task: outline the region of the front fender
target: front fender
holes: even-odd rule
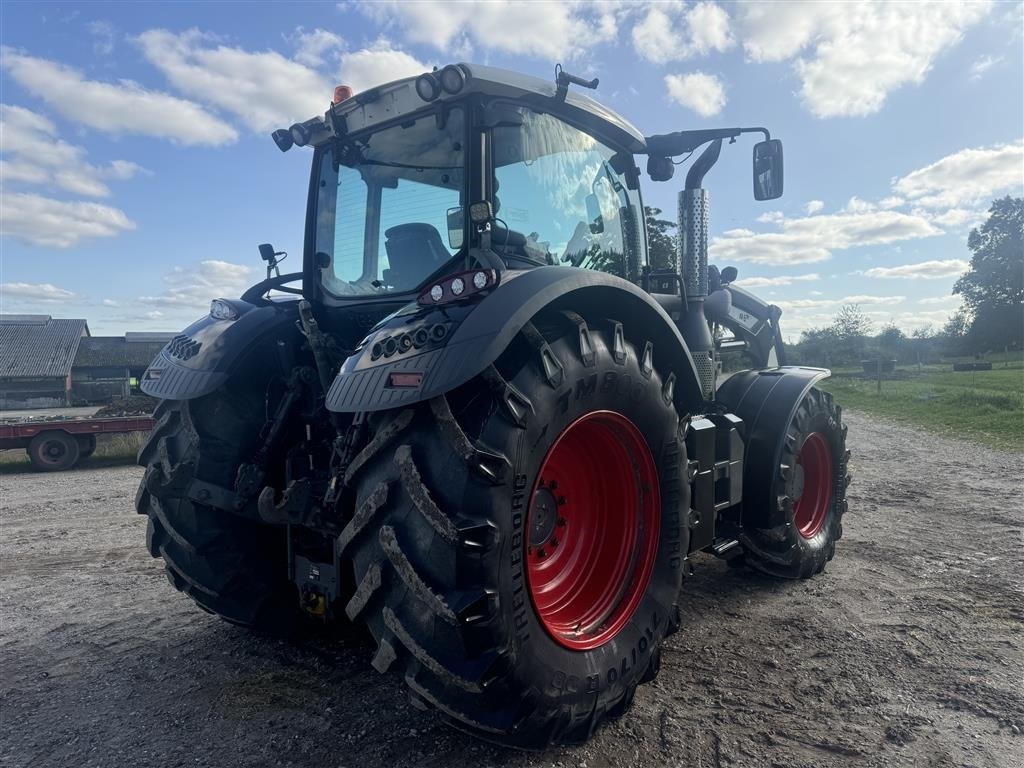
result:
[[[414,307],[398,313],[376,327],[353,355],[345,361],[327,396],[327,408],[337,412],[375,411],[413,404],[443,394],[469,381],[496,360],[526,323],[543,310],[570,309],[591,318],[611,318],[623,322],[629,332],[653,342],[655,362],[660,371],[676,373],[675,397],[683,413],[695,409],[703,400],[693,360],[679,332],[667,313],[646,293],[626,280],[599,271],[553,266],[503,273],[501,285],[476,304],[421,309]],[[422,328],[431,334],[431,340],[385,357],[374,358],[372,352],[378,342],[408,335],[414,337]],[[390,387],[392,372],[421,374],[420,385],[408,388]]]
[[[746,370],[733,374],[718,389],[718,402],[743,420],[745,436],[745,451],[743,500],[769,500],[789,424],[796,414],[797,408],[809,390],[819,381],[831,375],[829,369],[792,366]],[[743,521],[745,525],[763,528],[771,527],[782,522],[780,514],[773,503],[762,508],[745,504]]]
[[[142,391],[149,395],[163,399],[184,400],[201,397],[223,385],[247,353],[260,344],[299,333],[294,326],[298,315],[296,301],[285,301],[259,306],[240,300],[229,301],[239,314],[236,320],[218,320],[208,315],[194,322],[164,347],[146,371],[140,384]]]

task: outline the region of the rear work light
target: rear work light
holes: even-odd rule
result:
[[[497,275],[493,269],[476,269],[453,274],[435,282],[419,294],[417,301],[421,306],[432,306],[463,299],[494,287],[498,281]]]

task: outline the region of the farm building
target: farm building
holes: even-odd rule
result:
[[[45,315],[0,314],[0,410],[56,407],[109,403],[112,399],[130,395],[149,364],[174,333],[129,332],[124,336],[91,336],[85,319],[60,319]]]
[[[79,345],[71,370],[71,400],[76,403],[106,403],[115,398],[129,396],[145,370],[166,343],[174,336],[170,333],[146,333],[130,332],[122,337],[93,336],[83,339]]]
[[[27,315],[1,314],[0,319],[0,408],[7,409],[63,406],[71,404],[71,368],[81,341],[90,335],[85,319],[57,319],[47,315]]]

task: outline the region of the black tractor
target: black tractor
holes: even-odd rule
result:
[[[816,384],[828,370],[786,366],[777,309],[735,285],[737,270],[708,266],[708,196],[701,183],[723,146],[751,132],[764,136],[753,148],[753,193],[761,201],[783,193],[782,146],[764,127],[686,131],[649,137],[578,90],[597,86],[557,68],[554,83],[478,65],[457,64],[355,94],[340,86],[326,114],[273,133],[281,151],[309,145],[313,151],[302,272],[280,274],[274,247],[260,246],[268,277],[236,299],[215,299],[209,313],[169,343],[145,374],[142,389],[160,400],[156,428],[138,456],[146,470],[136,507],[149,518],[148,550],[165,561],[169,581],[203,608],[239,625],[286,633],[312,620],[361,622],[375,640],[374,668],[401,672],[413,703],[484,739],[528,749],[585,741],[604,721],[627,712],[637,686],[658,674],[662,641],[681,626],[678,598],[691,553],[702,551],[780,578],[809,578],[825,569],[842,531],[848,460],[840,408]],[[689,168],[679,199],[680,244],[670,263],[650,263],[638,160],[654,182],[668,182],[681,158],[707,145]]]

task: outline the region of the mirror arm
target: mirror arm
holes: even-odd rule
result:
[[[748,128],[744,128],[740,130],[740,133],[754,133],[759,132],[763,134],[765,142],[771,140],[771,136],[769,130],[763,127],[752,127]]]

